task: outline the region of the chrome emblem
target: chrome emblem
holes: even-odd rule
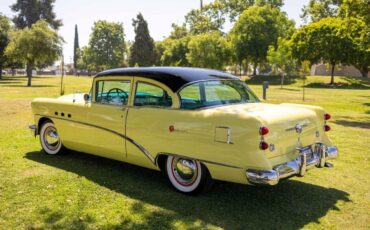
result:
[[[298,133],[302,133],[303,127],[303,126],[299,124],[298,123],[295,127],[296,132]]]

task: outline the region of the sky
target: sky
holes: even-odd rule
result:
[[[78,27],[80,48],[88,44],[89,37],[94,21],[101,20],[105,20],[123,23],[126,37],[126,40],[134,40],[135,35],[132,25],[132,20],[140,11],[148,23],[150,33],[154,40],[161,40],[170,34],[172,22],[180,24],[184,21],[184,16],[192,9],[200,7],[200,0],[56,0],[54,9],[58,19],[62,19],[63,25],[59,30],[60,35],[64,38],[65,42],[63,49],[66,64],[72,62],[73,55],[74,29],[76,23]],[[287,13],[288,17],[295,20],[298,26],[303,23],[300,17],[301,9],[309,0],[285,0],[285,4],[282,9]],[[15,0],[0,0],[0,13],[4,14],[10,18],[15,14],[10,10],[9,6],[15,3]],[[203,0],[204,5],[212,0]],[[225,26],[225,30],[229,30],[229,26]]]

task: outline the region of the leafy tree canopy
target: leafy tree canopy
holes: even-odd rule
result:
[[[52,62],[56,61],[60,56],[62,51],[62,47],[63,39],[58,35],[56,31],[50,28],[49,27],[47,21],[41,20],[33,24],[31,28],[27,28],[19,30],[12,31],[10,34],[10,41],[5,51],[5,55],[19,62],[23,63],[27,63],[28,86],[31,86],[32,70],[35,66],[43,66]]]
[[[102,20],[94,23],[87,48],[84,49],[83,53],[88,69],[92,70],[101,71],[105,69],[121,67],[124,63],[124,57],[126,48],[125,44],[124,35],[125,37],[123,25],[122,23],[109,22],[104,20]]]
[[[62,26],[62,22],[60,19],[56,19],[56,15],[53,11],[55,0],[17,0],[15,4],[11,5],[12,11],[18,13],[13,19],[14,24],[18,28],[30,28],[33,24],[42,19],[48,23],[53,29],[57,29]]]
[[[297,60],[293,57],[292,52],[292,44],[291,40],[280,38],[279,37],[277,47],[271,46],[273,45],[269,46],[267,58],[268,62],[272,65],[272,68],[275,73],[281,73],[290,75],[295,73],[297,70],[297,64],[298,66]]]
[[[360,19],[364,21],[369,28],[370,26],[370,1],[366,0],[343,0],[342,4],[340,6],[339,11],[339,15],[343,18],[356,18]]]
[[[332,78],[331,83],[334,84],[334,78],[333,74],[335,65],[340,63],[345,64],[350,64],[353,55],[355,51],[354,41],[353,39],[360,35],[358,30],[354,31],[348,30],[349,21],[338,18],[324,18],[319,21],[311,23],[301,28],[292,36],[293,46],[293,55],[299,59],[300,61],[307,60],[314,64],[322,60],[332,65]]]
[[[198,35],[193,36],[189,42],[188,46],[189,50],[186,56],[189,62],[192,66],[199,67],[217,69],[221,69],[229,63],[231,55],[231,50],[230,45],[222,35],[218,32],[213,32],[211,33],[206,33]]]
[[[309,0],[308,4],[303,7],[302,9],[302,13],[301,18],[303,18],[306,22],[310,21],[314,22],[327,17],[336,17],[338,14],[339,6],[341,5],[342,1],[343,0]]]
[[[10,21],[7,17],[0,14],[0,80],[2,77],[2,70],[3,66],[5,63],[5,57],[4,53],[5,49],[9,42],[9,39],[8,34],[11,27],[10,26]]]
[[[271,7],[270,5],[266,5],[262,6],[253,6],[244,11],[236,22],[230,33],[230,37],[235,48],[236,58],[239,63],[246,61],[254,63],[254,74],[256,74],[256,68],[257,64],[266,61],[267,52],[270,45],[276,46],[277,44],[278,37],[289,38],[294,31],[294,22],[288,19],[286,15],[280,11],[280,9]]]

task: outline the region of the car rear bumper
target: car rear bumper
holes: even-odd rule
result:
[[[313,146],[313,149],[309,157],[304,150],[307,148],[297,149],[300,155],[295,159],[276,166],[271,170],[258,170],[248,169],[246,172],[246,176],[249,183],[254,184],[274,185],[278,184],[280,180],[286,178],[299,175],[303,177],[307,170],[311,169],[315,167],[323,167],[327,164],[327,160],[334,159],[338,157],[338,150],[336,146],[326,146],[321,143],[318,143]]]

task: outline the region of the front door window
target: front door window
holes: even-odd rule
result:
[[[129,96],[130,94],[131,85],[129,80],[102,80],[97,82],[96,95],[96,102],[99,103],[103,104],[116,105],[120,106],[127,105]]]

